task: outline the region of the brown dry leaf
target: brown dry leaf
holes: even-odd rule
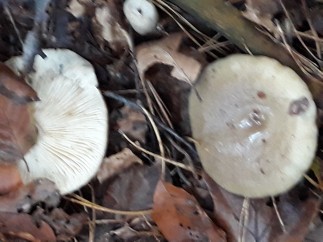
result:
[[[153,194],[161,172],[160,165],[149,166],[133,165],[127,170],[118,175],[112,183],[110,183],[106,190],[103,202],[103,206],[116,209],[123,210],[140,210],[151,209],[153,202]]]
[[[118,4],[119,2],[115,0],[111,0],[103,2],[96,7],[95,12],[95,16],[92,20],[96,34],[95,34],[99,42],[103,46],[105,42],[109,43],[110,47],[116,52],[121,52],[126,49],[133,49],[132,41],[129,35],[122,25],[122,20],[121,11],[122,5]]]
[[[13,103],[20,104],[26,104],[26,103],[39,100],[39,99],[36,92],[19,77],[8,67],[4,64],[0,62],[0,94],[6,97],[12,101]]]
[[[246,9],[242,14],[244,17],[260,26],[264,27],[266,29],[271,33],[275,34],[278,30],[277,31],[277,27],[271,19],[273,17],[269,14],[261,14],[258,10],[247,4],[246,7]],[[267,1],[270,2],[272,1]]]
[[[116,154],[110,156],[104,159],[99,170],[97,174],[97,178],[100,183],[101,183],[110,178],[120,173],[124,170],[128,168],[132,165],[136,163],[142,164],[142,163],[141,159],[136,156],[130,149],[126,148],[123,149],[123,150]]]
[[[300,199],[300,195],[295,188],[291,192],[281,195],[277,201],[277,209],[284,224],[286,232],[284,232],[278,218],[270,199],[251,199],[249,208],[245,211],[248,215],[248,222],[245,226],[245,235],[244,240],[250,242],[302,242],[312,221],[318,212],[319,206],[319,199],[310,194],[305,200]],[[243,202],[243,198],[232,194],[226,191],[219,186],[207,175],[203,173],[203,176],[213,199],[214,205],[214,217],[218,224],[226,231],[229,241],[233,242],[240,241],[240,231],[242,224],[239,220],[241,214]]]
[[[82,1],[81,2],[78,0],[72,0],[68,3],[67,7],[67,11],[71,13],[74,17],[78,18],[83,16],[84,15],[86,11],[86,7],[84,5]]]
[[[64,210],[60,208],[56,208],[51,211],[49,215],[45,214],[44,209],[38,208],[33,214],[33,218],[37,221],[43,221],[50,225],[53,230],[57,236],[57,241],[70,241],[74,237],[79,234],[84,224],[88,223],[88,216],[84,213],[77,213],[69,215]]]
[[[292,24],[296,26],[302,25],[302,21],[304,20],[304,13],[302,12],[298,2],[293,0],[270,0],[272,1],[264,0],[246,0],[246,10],[242,13],[244,17],[255,23],[260,26],[264,27],[266,29],[278,38],[280,35],[279,30],[273,21],[274,17],[284,12],[282,4],[285,6],[291,17]],[[283,30],[286,35],[292,34],[290,33],[290,20],[283,16],[280,24]]]
[[[159,181],[154,195],[154,203],[152,217],[155,222],[166,239],[170,241],[183,241],[187,242],[194,241],[206,241],[215,242],[226,241],[225,233],[221,229],[217,227],[202,209],[194,197],[181,188],[176,187],[169,183]]]
[[[33,124],[31,111],[28,103],[32,101],[39,100],[34,90],[26,84],[7,67],[3,64],[0,64],[0,151],[0,160],[5,161],[16,161],[22,158],[25,153],[30,149],[35,142],[37,133],[35,126]]]
[[[22,241],[20,240],[27,241],[37,242],[46,241],[56,241],[55,235],[53,231],[49,225],[43,221],[40,221],[36,224],[32,216],[26,214],[20,213],[0,212],[0,233],[4,235],[7,241]]]
[[[14,164],[12,164],[0,163],[0,196],[6,194],[15,190],[19,188],[18,187],[22,186],[22,182],[21,177],[16,165]]]
[[[157,41],[148,42],[141,45],[136,48],[137,67],[140,75],[144,81],[145,73],[149,68],[155,64],[161,63],[167,65],[174,67],[171,72],[172,76],[178,79],[192,84],[197,78],[202,68],[202,66],[200,62],[191,57],[179,52],[179,48],[182,41],[185,36],[183,33],[176,33],[170,35],[167,37]]]
[[[306,236],[304,242],[322,242],[323,234],[323,223],[321,219],[319,218],[320,221],[318,225],[314,225]]]
[[[0,196],[0,211],[7,212],[29,212],[35,203],[43,202],[50,207],[56,207],[60,200],[60,196],[58,191],[56,188],[54,183],[46,179],[38,179],[25,186],[23,186],[18,189],[11,192],[5,196]]]
[[[105,236],[105,240],[101,240],[104,241],[123,241],[130,242],[134,241],[139,242],[155,242],[153,241],[159,242],[163,241],[162,238],[161,234],[156,231],[151,231],[151,228],[147,231],[137,230],[135,229],[127,223],[122,227],[118,228],[110,232],[109,231],[108,237],[106,234]]]
[[[116,130],[117,129],[121,131],[134,140],[139,141],[144,144],[146,143],[146,134],[148,130],[148,127],[146,119],[144,115],[140,112],[131,108],[128,106],[124,106],[120,111],[120,118],[116,121],[117,126]]]

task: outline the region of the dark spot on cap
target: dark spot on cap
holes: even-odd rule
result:
[[[309,105],[309,101],[306,97],[302,97],[302,98],[296,100],[290,103],[289,109],[288,113],[291,115],[299,115],[303,113],[308,109]]]
[[[257,94],[257,96],[261,99],[265,99],[266,98],[266,94],[262,91],[258,91]]]

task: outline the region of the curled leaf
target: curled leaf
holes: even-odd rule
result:
[[[147,69],[155,64],[160,63],[174,67],[170,74],[174,77],[180,80],[185,81],[189,83],[193,83],[197,78],[202,68],[201,63],[193,58],[179,52],[179,48],[182,41],[185,35],[181,33],[176,33],[158,41],[150,42],[141,45],[137,47],[137,58],[138,62],[137,66],[139,73],[144,80],[145,71],[149,70]]]

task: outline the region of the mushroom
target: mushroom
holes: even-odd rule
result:
[[[128,21],[132,27],[138,34],[143,35],[147,34],[151,32],[156,28],[159,17],[158,14],[156,7],[150,1],[144,0],[127,0],[124,2],[123,9],[124,13]]]
[[[106,150],[107,138],[107,109],[104,101],[97,87],[98,83],[92,65],[75,53],[69,50],[61,50],[48,49],[44,51],[46,58],[36,57],[34,65],[35,72],[29,75],[30,84],[37,93],[40,100],[33,104],[35,124],[38,130],[38,136],[36,144],[32,147],[18,164],[23,182],[27,183],[38,178],[47,178],[55,183],[61,194],[71,193],[87,183],[96,173],[101,163]],[[17,71],[22,65],[22,57],[14,57],[6,63]]]
[[[316,109],[312,96],[306,85],[294,71],[275,60],[267,57],[257,57],[240,54],[236,54],[210,64],[206,68],[196,86],[196,90],[200,97],[197,96],[195,91],[190,93],[189,102],[189,112],[193,137],[197,140],[197,148],[204,170],[221,186],[232,193],[252,198],[257,198],[277,195],[290,189],[299,181],[310,166],[314,157],[317,144]]]

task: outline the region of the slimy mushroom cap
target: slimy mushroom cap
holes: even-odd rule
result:
[[[298,182],[311,165],[317,145],[316,108],[311,94],[306,85],[294,71],[275,60],[267,57],[257,57],[240,54],[236,54],[210,64],[206,68],[196,86],[200,99],[193,90],[189,99],[189,112],[193,136],[197,141],[197,149],[202,163],[205,170],[217,183],[230,192],[247,197],[257,197],[274,196],[288,190]]]

